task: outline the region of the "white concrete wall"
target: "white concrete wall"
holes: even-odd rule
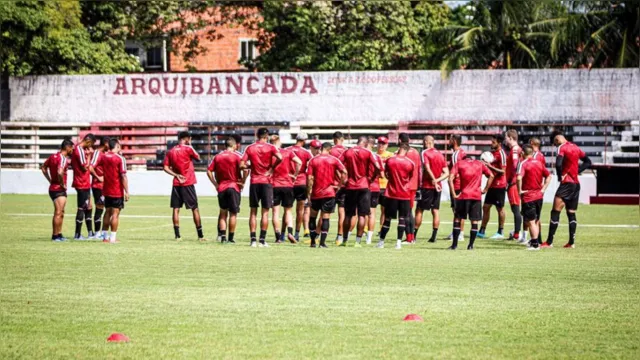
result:
[[[46,194],[49,186],[39,170],[0,169],[0,194]],[[162,171],[129,171],[128,175],[130,191],[132,196],[145,195],[160,195],[169,196],[172,188],[172,179]],[[589,196],[596,196],[596,178],[591,174],[580,175],[581,188],[580,203],[589,203]],[[198,172],[196,190],[199,196],[213,196],[217,194],[209,181],[204,172]],[[545,202],[552,202],[557,184],[555,177],[545,195]],[[442,201],[449,201],[449,196],[448,186],[444,185]],[[243,196],[248,196],[249,178],[243,192]],[[69,172],[69,186],[71,183],[72,173]],[[74,190],[70,189],[69,193],[74,194]]]
[[[72,76],[38,76],[10,79],[11,99],[11,120],[70,122],[83,121],[263,121],[272,120],[334,122],[341,125],[348,124],[414,120],[446,121],[451,120],[524,120],[530,121],[579,119],[584,120],[637,120],[640,109],[640,69],[594,69],[588,70],[468,70],[454,72],[444,81],[439,71],[335,72],[297,73],[159,74]]]

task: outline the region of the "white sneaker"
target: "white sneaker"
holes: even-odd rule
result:
[[[521,245],[528,245],[529,243],[529,241],[523,238],[522,238],[518,240],[517,239],[517,243]]]
[[[217,236],[217,242],[221,242],[222,241],[222,237],[221,236]]]
[[[540,250],[540,246],[536,247],[528,246],[526,249],[526,250],[531,251],[536,251]]]
[[[258,247],[264,248],[268,248],[269,247],[268,243],[264,242],[266,243],[258,243]]]
[[[371,239],[366,239],[366,245],[370,245],[372,243]]]
[[[461,232],[458,237],[458,242],[462,242],[466,241],[464,239],[464,234]]]
[[[377,243],[376,248],[384,248],[384,242],[385,241],[381,240]]]
[[[257,247],[257,243],[256,241],[252,241],[250,244],[250,247],[255,247],[253,248]]]
[[[395,247],[395,249],[401,249],[402,247],[401,243],[397,243]]]
[[[79,241],[85,241],[90,239],[88,238],[86,238],[82,236],[75,238],[72,240]]]

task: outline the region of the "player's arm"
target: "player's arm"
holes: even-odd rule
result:
[[[125,201],[129,201],[129,195],[128,178],[126,173],[122,173],[121,175],[122,185],[123,188]]]
[[[430,179],[432,179],[432,182],[435,186],[437,184],[437,180],[432,171],[430,166],[430,162],[426,159],[424,159],[423,162],[423,167],[424,171],[428,174]]]
[[[456,175],[453,171],[449,176],[448,181],[450,192],[452,198],[457,198],[454,188],[454,181],[456,177]]]
[[[505,172],[505,170],[504,169],[500,169],[496,167],[495,167],[488,163],[483,161],[483,162],[485,165],[486,166],[493,171],[500,174],[504,174]]]
[[[47,168],[48,166],[48,159],[40,168],[45,178],[47,179],[48,183],[51,183],[51,178]]]
[[[163,168],[164,172],[168,174],[177,179],[180,183],[184,183],[186,180],[186,178],[182,175],[175,173],[172,169],[168,164],[165,164]]]
[[[309,174],[307,178],[307,188],[306,190],[307,194],[307,198],[310,198],[312,191],[314,183],[314,176],[310,174]]]
[[[438,183],[438,184],[442,181],[448,178],[450,173],[449,174],[449,170],[447,166],[446,166],[442,168],[442,175],[438,178],[436,179],[436,183]]]
[[[518,175],[517,178],[517,186],[518,194],[523,194],[522,185],[522,180],[523,176],[522,175]]]
[[[191,158],[197,161],[200,161],[201,159],[199,154],[190,144],[189,146],[191,149]]]
[[[559,182],[563,181],[562,180],[562,173],[564,158],[564,156],[560,155],[559,154],[556,158],[556,165],[555,163],[556,170],[556,174]]]
[[[99,182],[103,182],[104,180],[102,176],[100,176],[97,174],[93,165],[90,165],[89,170],[91,174],[91,175],[99,180]]]
[[[346,168],[341,168],[343,169],[338,169],[337,168],[336,173],[340,180],[339,186],[342,187],[345,185],[348,179],[348,174]]]
[[[578,174],[579,172],[579,174],[588,169],[591,168],[592,164],[592,162],[589,157],[585,154],[584,155],[584,156],[579,159],[583,162],[579,165]]]
[[[58,177],[58,182],[62,188],[66,191],[67,187],[67,185],[64,180],[64,173],[66,170],[65,166],[59,166],[57,175]]]
[[[301,159],[294,154],[293,158],[292,156],[292,161],[294,164],[294,174],[293,172],[292,177],[294,180],[298,177],[301,167],[302,167],[302,163]]]
[[[275,159],[272,163],[271,171],[272,169],[272,171],[281,163],[283,159],[282,155],[279,151],[275,150],[273,157],[275,157]]]
[[[542,193],[544,193],[550,184],[551,182],[551,178],[550,173],[549,175],[545,177],[542,189],[541,190]]]
[[[482,193],[485,194],[487,193],[490,188],[493,181],[495,177],[493,173],[486,167],[483,167],[482,173],[483,171],[483,173],[488,179],[484,189],[483,189]]]
[[[219,185],[216,179],[213,171],[208,169],[207,171],[207,175],[210,181],[216,190],[217,190]]]

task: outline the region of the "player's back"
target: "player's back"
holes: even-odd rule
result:
[[[336,158],[330,155],[325,154],[321,154],[309,160],[309,165],[307,169],[307,176],[313,176],[313,187],[311,197],[315,199],[335,197],[336,194],[334,186],[335,185],[334,181],[336,170],[344,169],[343,164]]]
[[[524,191],[523,198],[524,203],[543,198],[541,190],[543,186],[543,179],[551,174],[541,162],[534,159],[525,159],[518,165],[518,173],[522,178],[522,182],[521,189]]]
[[[487,176],[492,175],[491,171],[481,162],[477,160],[469,158],[466,159],[457,163],[454,170],[459,175],[461,188],[461,193],[459,199],[464,200],[464,199],[473,200],[480,200],[482,194],[481,190],[483,174]]]
[[[59,152],[53,154],[48,157],[44,164],[45,167],[48,172],[51,179],[51,182],[49,186],[49,191],[62,191],[63,189],[59,181],[58,171],[61,167],[63,170],[63,179],[65,186],[67,181],[67,171],[69,166],[69,162],[65,156]]]
[[[272,179],[273,187],[293,187],[294,182],[291,176],[294,172],[294,165],[293,161],[295,154],[289,149],[278,149],[282,157],[282,161],[275,167]]]
[[[91,164],[94,168],[95,173],[99,176],[103,176],[104,173],[103,170],[102,162],[100,161],[104,153],[101,149],[96,149],[91,160]],[[103,185],[103,181],[101,183],[97,177],[92,177],[92,188],[97,189],[102,189]]]
[[[369,186],[368,173],[370,166],[372,166],[373,154],[370,150],[359,146],[356,146],[345,151],[340,159],[344,165],[348,172],[346,189],[368,189]]]
[[[579,184],[579,163],[580,159],[585,157],[585,153],[576,145],[570,142],[567,142],[558,146],[558,156],[563,156],[562,175],[562,183],[572,183]]]
[[[221,192],[231,187],[240,192],[237,182],[241,179],[240,162],[242,157],[237,152],[225,150],[214,157],[208,169],[215,173],[215,178],[219,185],[218,192]]]
[[[386,172],[388,177],[388,181],[385,196],[389,198],[404,200],[410,200],[411,196],[411,180],[416,170],[417,172],[415,163],[407,156],[400,156],[396,155],[388,159],[386,163]]]
[[[438,178],[442,175],[444,166],[447,166],[444,156],[441,152],[434,148],[431,148],[423,150],[422,155],[423,162],[426,164],[428,163],[429,167],[435,178]],[[425,171],[422,176],[422,186],[425,188],[434,188],[432,181],[436,179],[431,178],[427,172]]]
[[[174,186],[187,186],[195,184],[197,181],[195,175],[194,165],[192,161],[196,156],[196,152],[191,146],[178,144],[171,149],[166,155],[167,163],[175,173],[185,176],[186,180],[184,183],[180,183],[177,179],[174,179]]]
[[[330,155],[340,159],[342,155],[347,149],[347,148],[342,145],[334,145],[330,151]]]
[[[309,162],[313,156],[312,156],[311,152],[303,147],[295,145],[289,148],[301,161],[302,165],[301,166],[300,171],[294,183],[294,186],[306,186],[306,170]]]
[[[546,167],[546,160],[544,154],[540,151],[535,151],[533,155],[533,159],[537,161],[541,162],[542,165]]]
[[[459,149],[453,151],[451,155],[450,163],[449,164],[450,170],[459,162],[465,159],[466,157],[466,152],[461,148],[457,148]],[[457,177],[454,180],[454,190],[460,190],[460,179],[461,178]]]
[[[71,157],[71,166],[73,169],[73,181],[72,186],[77,189],[90,189],[91,177],[90,173],[86,167],[88,165],[85,150],[80,144],[74,146]]]
[[[272,165],[272,158],[277,152],[277,148],[272,144],[264,142],[257,142],[250,145],[245,149],[245,153],[243,157],[244,160],[248,160],[251,164],[251,183],[270,183],[270,178],[268,175],[270,169]]]
[[[415,149],[410,147],[406,155],[417,167],[421,162],[420,156],[419,152]],[[412,178],[410,180],[410,189],[414,191],[418,189],[419,188],[420,178],[420,171],[415,171],[413,174]]]
[[[118,198],[123,196],[121,175],[126,173],[126,160],[120,155],[112,152],[108,152],[103,155],[102,163],[104,174],[103,195],[109,197]]]
[[[377,154],[373,152],[374,160],[378,165],[381,171],[378,171],[373,163],[370,165],[369,170],[368,176],[372,181],[369,187],[370,191],[375,192],[380,192],[380,184],[379,180],[381,177],[381,172],[384,167],[383,161],[381,157]]]

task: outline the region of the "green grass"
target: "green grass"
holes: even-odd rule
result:
[[[588,227],[584,224],[638,224],[638,207],[581,206],[576,250],[561,249],[567,237],[566,219],[563,215],[556,248],[534,253],[507,241],[479,240],[476,251],[444,252],[447,241],[426,245],[430,222],[423,225],[418,245],[401,249],[348,248],[310,249],[304,246],[284,245],[262,250],[248,247],[247,220],[240,220],[236,246],[223,246],[216,243],[200,244],[193,240],[174,243],[167,197],[134,197],[122,214],[167,216],[152,218],[123,217],[119,233],[120,245],[91,242],[50,243],[50,216],[16,216],[12,213],[49,214],[53,209],[47,196],[1,196],[0,220],[0,358],[152,358],[398,358],[640,358],[640,229]],[[205,234],[214,239],[217,209],[215,198],[201,198]],[[128,344],[108,344],[105,340],[111,332],[123,332],[132,339]],[[72,236],[75,198],[70,197],[64,234]],[[183,238],[196,238],[190,218],[182,219]],[[418,313],[426,320],[421,323],[406,323],[401,320],[408,313]],[[451,221],[447,203],[443,205],[443,221]],[[441,233],[446,236],[452,225],[443,223]],[[247,217],[245,198],[241,216]],[[550,209],[545,205],[545,224]],[[334,239],[335,221],[329,239]]]

